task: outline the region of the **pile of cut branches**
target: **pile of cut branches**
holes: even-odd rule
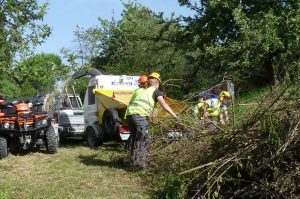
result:
[[[295,198],[300,196],[300,157],[299,153],[300,145],[300,95],[299,86],[283,84],[275,88],[254,106],[228,125],[222,126],[212,123],[202,125],[195,119],[188,115],[180,117],[178,121],[170,120],[155,126],[153,131],[166,133],[156,133],[151,142],[150,171],[156,176],[163,176],[158,179],[163,185],[160,191],[165,197],[174,198],[258,198]],[[167,132],[179,136],[166,136]]]

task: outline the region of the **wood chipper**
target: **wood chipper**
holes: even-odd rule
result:
[[[105,75],[93,68],[92,68],[87,71],[75,73],[73,76],[74,79],[87,75],[91,76],[85,95],[84,102],[84,113],[85,135],[88,146],[95,147],[100,145],[107,140],[117,140],[124,141],[128,139],[130,133],[125,119],[124,118],[125,112],[133,93],[138,87],[138,82],[139,76],[113,75]]]

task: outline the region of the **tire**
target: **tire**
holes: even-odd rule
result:
[[[96,133],[94,129],[95,128],[89,127],[86,130],[86,142],[88,147],[93,148],[97,147],[101,145],[102,145],[102,139],[96,136],[98,135]],[[100,133],[102,132],[97,132]]]
[[[47,129],[46,134],[46,149],[49,154],[53,154],[57,152],[58,148],[58,141],[57,136],[53,127],[54,126],[51,126]]]
[[[2,137],[0,137],[0,159],[1,159],[5,158],[8,154],[7,146],[7,142],[6,138]]]
[[[102,125],[103,123],[103,129],[106,134],[110,137],[112,137],[118,135],[118,132],[120,125],[121,120],[120,119],[118,113],[116,109],[106,109],[103,114]]]

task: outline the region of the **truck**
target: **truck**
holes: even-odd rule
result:
[[[128,125],[124,117],[127,107],[134,92],[138,87],[138,82],[139,76],[119,75],[107,75],[94,68],[90,68],[89,70],[75,73],[71,78],[76,79],[88,75],[90,76],[89,82],[85,93],[84,102],[84,129],[87,145],[90,147],[96,147],[102,145],[104,141],[111,140],[124,141],[128,140],[130,133],[128,129]]]
[[[72,137],[72,138],[76,137],[83,138],[84,136],[84,117],[83,112],[84,112],[80,96],[74,92],[71,94],[66,91],[65,93],[60,94],[58,98],[56,100],[54,106],[54,110],[53,117],[55,126],[60,138],[60,142],[68,138]]]

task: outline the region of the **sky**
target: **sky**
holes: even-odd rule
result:
[[[123,9],[123,6],[121,0],[48,0],[49,5],[46,14],[42,23],[48,24],[52,29],[52,35],[42,45],[37,48],[36,52],[54,53],[59,54],[61,48],[71,48],[75,45],[73,41],[74,39],[73,33],[77,25],[82,28],[88,28],[99,24],[98,17],[110,20],[113,17],[118,20]],[[176,16],[182,15],[186,16],[191,15],[192,11],[185,7],[180,7],[177,0],[137,0],[135,1],[149,8],[155,12],[163,12],[165,17],[170,17],[173,12]],[[47,0],[38,0],[38,2],[44,2]],[[124,0],[122,1],[126,2],[128,1]]]

